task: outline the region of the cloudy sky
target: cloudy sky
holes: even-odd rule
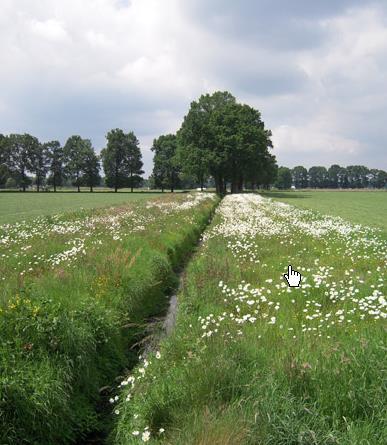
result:
[[[265,123],[273,131],[274,151],[280,164],[292,167],[296,165],[364,164],[370,167],[387,169],[387,0],[99,0],[0,0],[0,133],[29,132],[43,140],[58,139],[63,143],[72,133],[90,138],[98,151],[104,146],[106,131],[117,127],[134,131],[140,140],[147,173],[152,169],[150,146],[154,137],[177,130],[191,102],[207,91],[229,90],[241,101],[260,109]]]

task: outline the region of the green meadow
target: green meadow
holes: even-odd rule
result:
[[[135,193],[122,192],[114,193],[110,192],[78,193],[72,191],[70,192],[60,192],[36,193],[28,192],[24,193],[18,192],[0,192],[0,224],[6,224],[42,216],[54,214],[67,211],[74,211],[82,208],[89,209],[111,205],[128,203],[132,201],[147,199],[153,196],[158,196],[158,193],[137,192]]]
[[[382,228],[387,231],[387,191],[297,191],[290,191],[264,192],[263,196],[270,197],[276,200],[283,201],[298,207],[316,210],[326,214],[340,216],[353,222],[376,227]]]

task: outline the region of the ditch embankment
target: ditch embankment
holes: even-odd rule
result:
[[[102,443],[110,429],[110,420],[106,413],[112,411],[108,400],[117,383],[137,362],[142,343],[149,330],[149,324],[167,311],[169,297],[178,285],[177,273],[192,253],[218,202],[218,198],[178,195],[136,204],[93,211],[80,211],[70,216],[41,218],[24,225],[6,227],[0,236],[9,244],[0,267],[6,280],[1,292],[0,321],[0,445],[31,444],[35,445]],[[19,271],[28,262],[32,263],[30,269]],[[22,236],[29,237],[27,251]],[[54,252],[70,252],[65,256]]]

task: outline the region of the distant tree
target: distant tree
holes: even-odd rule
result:
[[[81,137],[77,135],[73,135],[67,140],[63,149],[64,158],[65,162],[65,171],[66,173],[72,181],[72,185],[76,186],[79,193],[82,180],[82,173],[84,169],[84,153],[85,147],[87,143]]]
[[[53,185],[54,191],[55,192],[57,191],[57,187],[63,185],[63,180],[65,176],[64,167],[64,151],[59,141],[54,140],[44,144],[48,153],[49,161],[49,169],[51,173],[48,180],[49,184]]]
[[[0,187],[5,186],[8,178],[12,177],[13,171],[12,173],[10,159],[9,138],[1,134],[0,135]]]
[[[105,174],[105,181],[107,186],[115,188],[115,192],[121,187],[130,186],[133,192],[133,187],[138,186],[141,181],[142,167],[142,158],[138,140],[133,132],[126,134],[120,129],[113,129],[107,135],[107,146],[101,152],[101,156],[103,167]]]
[[[167,135],[163,135],[154,140],[151,149],[154,153],[154,157],[153,159],[154,165],[153,176],[155,179],[155,185],[163,190],[167,187],[173,192],[178,183],[179,179],[180,166],[179,159],[177,155],[177,140],[176,135],[169,134]]]
[[[285,167],[279,167],[278,170],[277,179],[275,183],[276,187],[280,189],[288,189],[291,187],[292,181],[292,176],[291,171],[289,168]]]
[[[330,166],[327,172],[328,176],[328,182],[327,186],[330,188],[336,188],[340,187],[340,175],[342,172],[342,167],[336,164]]]
[[[328,182],[328,175],[327,170],[325,167],[319,166],[314,166],[309,169],[308,174],[309,182],[309,186],[313,188],[323,188],[327,186]]]
[[[17,183],[15,179],[11,177],[8,177],[5,183],[5,188],[8,189],[15,189],[17,187]]]
[[[37,138],[27,134],[11,134],[9,137],[9,143],[10,157],[9,162],[11,169],[15,171],[18,181],[17,181],[21,186],[24,193],[27,187],[31,182],[27,175],[27,171],[32,171],[34,167],[33,166],[34,158],[39,146],[39,142]]]
[[[91,192],[93,192],[93,186],[99,185],[101,181],[100,172],[99,174],[100,166],[100,162],[98,157],[95,152],[90,140],[84,140],[85,145],[83,151],[83,156],[84,160],[82,172],[82,179],[83,183],[89,187]]]
[[[292,179],[294,186],[298,189],[307,188],[308,186],[308,172],[306,168],[302,166],[297,166],[292,169],[291,174],[292,172]]]
[[[2,134],[0,134],[0,165],[7,165],[9,160],[9,141],[7,137]]]
[[[31,168],[30,166],[31,173],[35,173],[35,179],[37,188],[37,192],[39,192],[41,186],[44,182],[49,169],[50,161],[48,150],[45,144],[38,143],[34,149],[31,156]]]
[[[369,174],[369,170],[367,167],[359,165],[355,165],[351,166],[347,166],[346,169],[347,176],[348,180],[348,184],[350,188],[362,188],[367,187],[368,183],[368,180],[367,175]]]
[[[129,173],[129,180],[128,184],[132,193],[134,187],[138,187],[142,181],[141,175],[145,172],[142,169],[143,166],[142,155],[139,145],[139,141],[133,132],[131,132],[126,135],[128,149],[126,161]]]
[[[373,188],[385,188],[387,185],[387,172],[377,169],[371,169],[369,172],[368,176],[369,186]]]

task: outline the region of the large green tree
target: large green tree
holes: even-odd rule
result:
[[[49,153],[46,144],[39,143],[35,146],[33,151],[31,155],[31,166],[30,168],[31,172],[35,174],[35,178],[37,190],[39,193],[41,185],[44,183],[47,174],[49,170],[50,162]]]
[[[180,158],[177,154],[177,140],[176,135],[169,134],[167,135],[163,135],[154,140],[151,149],[154,153],[153,163],[154,161],[153,177],[157,188],[161,188],[163,190],[167,187],[169,187],[172,193],[179,182],[180,162]]]
[[[10,164],[10,155],[9,138],[1,133],[0,136],[0,188],[6,185],[8,179],[12,177],[12,172]]]
[[[323,188],[327,186],[328,184],[328,173],[326,168],[322,166],[314,166],[309,169],[308,174],[309,182],[309,186],[313,188]]]
[[[285,167],[279,167],[278,170],[277,178],[275,184],[277,188],[282,189],[288,189],[291,187],[292,183],[292,176],[291,171],[289,168]]]
[[[127,150],[127,139],[125,133],[120,129],[113,129],[106,134],[107,146],[101,152],[102,163],[105,174],[105,182],[108,187],[113,187],[117,193],[118,188],[125,187],[125,181],[128,175],[127,162],[126,164]]]
[[[292,179],[294,186],[298,189],[304,188],[308,187],[308,172],[306,168],[302,166],[297,166],[292,169],[291,174],[292,172]]]
[[[65,144],[63,149],[65,164],[65,169],[66,173],[71,180],[73,185],[77,187],[77,191],[80,192],[80,187],[82,183],[82,174],[84,169],[85,157],[84,158],[85,147],[87,146],[87,142],[78,135],[74,135],[69,137]]]
[[[351,188],[362,188],[367,187],[368,183],[368,179],[367,177],[369,173],[369,169],[367,167],[360,165],[351,165],[353,166],[348,166],[347,165],[346,170],[348,181],[348,186]]]
[[[25,192],[26,188],[31,182],[30,178],[26,175],[28,171],[33,171],[34,158],[40,144],[37,138],[28,134],[11,134],[9,137],[9,147],[10,153],[9,164],[11,169],[15,171],[17,183],[22,187],[23,192]]]
[[[85,140],[85,145],[83,151],[83,157],[82,182],[90,188],[90,192],[93,192],[93,187],[99,185],[101,181],[100,172],[100,162],[98,157],[95,152],[90,140]]]
[[[182,125],[178,133],[179,142],[180,158],[187,161],[183,163],[185,170],[195,174],[198,178],[207,172],[213,176],[217,192],[221,194],[225,192],[226,179],[225,174],[226,158],[225,147],[222,146],[222,137],[219,133],[219,129],[216,124],[219,114],[224,113],[227,105],[236,103],[235,98],[228,92],[216,92],[211,95],[207,94],[202,96],[196,101],[192,102],[188,113],[185,117]]]
[[[117,193],[118,188],[129,186],[133,192],[133,187],[138,186],[141,180],[142,168],[142,157],[138,140],[133,132],[126,134],[120,129],[112,129],[107,135],[107,146],[101,152],[102,163],[105,174],[105,182],[108,187],[113,187]]]
[[[47,182],[53,186],[55,192],[57,191],[57,187],[62,185],[65,177],[64,166],[64,151],[59,141],[53,140],[45,143],[46,149],[48,151],[49,161],[49,165],[50,175]]]
[[[139,141],[133,132],[131,132],[126,135],[128,149],[126,161],[129,174],[128,182],[128,186],[131,188],[131,192],[133,192],[133,188],[137,187],[141,184],[142,180],[141,176],[144,172],[142,169],[143,166],[142,155],[139,145]]]
[[[178,133],[178,148],[183,170],[196,176],[201,183],[206,175],[210,174],[214,179],[217,192],[223,194],[226,190],[226,184],[231,182],[231,192],[237,192],[242,190],[245,182],[256,183],[262,174],[265,162],[270,160],[267,165],[271,165],[271,160],[267,155],[269,149],[272,145],[270,138],[272,133],[266,129],[258,111],[249,106],[237,103],[235,97],[228,92],[216,92],[211,95],[203,95],[196,101],[192,102],[188,113]]]

